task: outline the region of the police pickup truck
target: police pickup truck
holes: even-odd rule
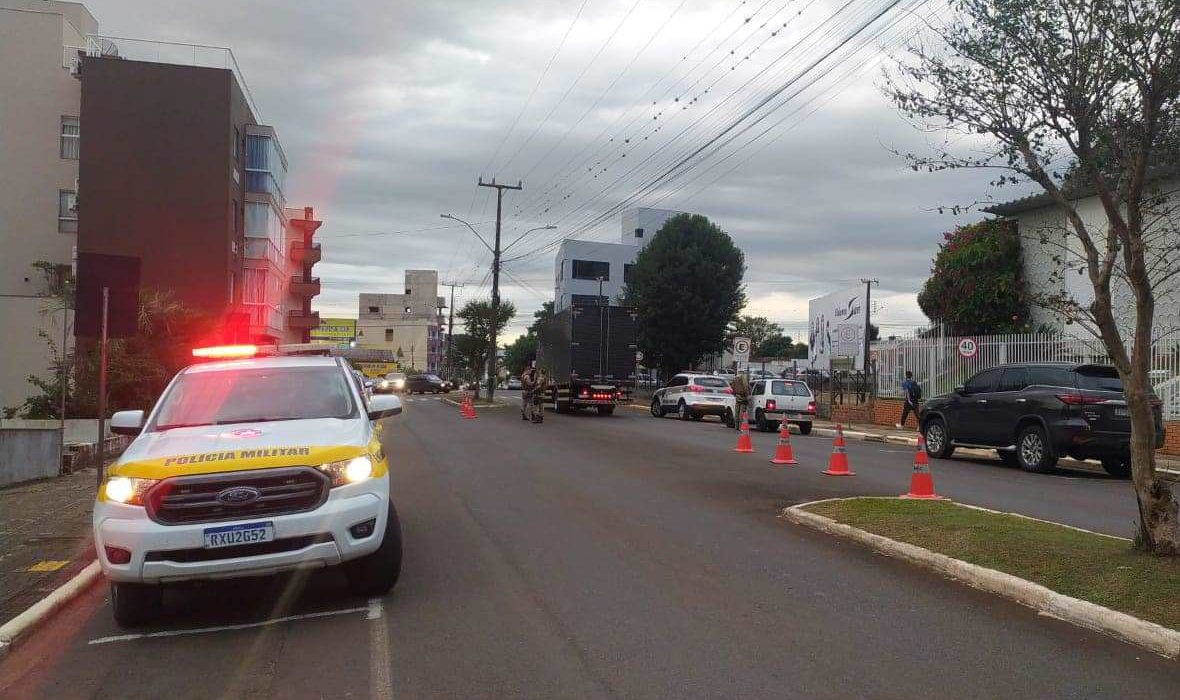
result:
[[[112,415],[111,431],[136,437],[110,469],[98,491],[93,514],[94,541],[103,572],[110,581],[114,617],[121,626],[143,624],[160,613],[163,583],[260,576],[291,570],[341,565],[353,592],[367,596],[388,593],[399,577],[402,553],[400,526],[391,498],[388,463],[373,422],[402,412],[400,398],[388,394],[367,398],[343,359],[330,357],[255,357],[194,364],[175,375],[150,413],[126,410]]]

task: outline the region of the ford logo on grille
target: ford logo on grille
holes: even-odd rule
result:
[[[254,502],[261,496],[261,492],[257,489],[252,487],[239,486],[225,489],[217,494],[217,501],[226,505],[236,506],[249,504]]]

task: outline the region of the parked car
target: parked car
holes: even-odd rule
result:
[[[505,390],[522,390],[522,385],[521,380],[517,377],[514,376],[507,379],[507,380],[504,386]]]
[[[432,393],[437,394],[450,392],[450,384],[433,374],[420,374],[406,377],[405,390],[407,394],[420,393]]]
[[[816,405],[815,396],[805,382],[780,379],[754,381],[751,388],[750,406],[754,416],[755,425],[759,430],[771,432],[778,430],[782,421],[797,425],[802,435],[810,434],[816,414]]]
[[[773,379],[779,376],[767,370],[757,369],[753,369],[749,371],[749,380],[758,380]]]
[[[949,458],[958,446],[995,448],[1003,461],[1034,473],[1050,471],[1061,457],[1099,460],[1110,475],[1126,479],[1130,474],[1129,450],[1130,419],[1117,370],[1109,365],[1061,363],[1026,363],[1004,365],[979,372],[952,393],[929,400],[920,411],[920,425],[926,441],[926,450],[932,457]],[[1155,399],[1153,408],[1157,447],[1162,445],[1164,435],[1160,403]]]
[[[734,425],[735,399],[728,381],[718,376],[703,374],[682,373],[672,377],[666,385],[654,392],[650,410],[653,416],[659,418],[670,412],[674,412],[682,420],[698,420],[707,415],[719,416],[730,428]]]
[[[406,374],[399,372],[392,372],[385,375],[381,380],[377,382],[373,389],[374,393],[381,394],[389,394],[401,392],[405,389],[406,379]]]

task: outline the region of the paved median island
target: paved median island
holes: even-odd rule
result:
[[[1130,641],[1172,658],[1180,657],[1180,559],[1158,557],[1134,552],[1131,541],[1025,517],[941,501],[911,501],[888,498],[850,498],[815,502],[786,509],[783,516],[791,521],[861,542],[879,551],[931,569],[1073,623]]]

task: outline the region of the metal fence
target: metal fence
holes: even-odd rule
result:
[[[1013,334],[1006,335],[963,337],[914,337],[885,340],[874,344],[873,354],[876,370],[876,395],[884,397],[902,397],[901,383],[907,370],[912,372],[927,397],[948,393],[979,371],[999,364],[1017,362],[1045,362],[1110,363],[1110,358],[1099,340],[1047,334]],[[1162,398],[1165,419],[1180,419],[1180,333],[1155,342],[1153,350],[1150,374],[1154,390]]]

